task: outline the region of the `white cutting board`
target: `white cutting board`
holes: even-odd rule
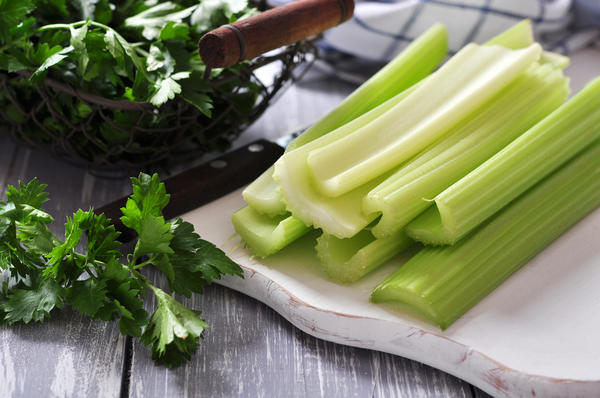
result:
[[[220,283],[262,301],[303,331],[320,338],[342,344],[387,352],[419,361],[452,374],[473,384],[495,397],[600,397],[600,208],[589,215],[552,244],[445,331],[391,308],[373,304],[368,301],[371,290],[407,258],[397,258],[355,285],[343,286],[330,282],[320,270],[313,252],[314,236],[305,237],[280,253],[265,260],[254,259],[235,234],[230,221],[231,214],[244,205],[240,190],[186,214],[182,218],[194,224],[197,232],[205,239],[212,241],[243,267],[246,279],[226,277]]]

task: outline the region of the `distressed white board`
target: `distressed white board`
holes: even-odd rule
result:
[[[230,222],[230,214],[244,205],[239,190],[187,214],[183,218],[193,223],[202,236],[220,246],[245,269],[245,279],[225,278],[221,283],[266,303],[303,331],[320,338],[343,344],[388,352],[419,361],[457,376],[498,397],[530,396],[559,397],[587,397],[600,395],[600,341],[597,337],[600,323],[600,209],[589,215],[561,237],[445,331],[405,314],[367,301],[371,290],[401,263],[403,259],[396,259],[358,283],[350,286],[341,286],[327,280],[321,272],[312,251],[313,241],[310,237],[304,238],[281,253],[264,260],[253,258],[236,237]]]

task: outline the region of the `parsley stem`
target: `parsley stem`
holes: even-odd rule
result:
[[[155,291],[155,288],[153,283],[145,276],[140,272],[134,269],[130,268],[130,272],[137,278],[145,284],[146,286],[154,291]]]
[[[152,258],[149,259],[139,264],[133,265],[132,264],[132,269],[134,269],[136,270],[141,268],[152,263]]]

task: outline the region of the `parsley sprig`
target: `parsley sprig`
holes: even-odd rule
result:
[[[214,245],[200,238],[191,224],[179,219],[167,223],[161,212],[169,201],[169,196],[156,174],[152,176],[142,173],[136,178],[132,178],[133,193],[122,210],[122,223],[137,233],[138,238],[133,252],[123,256],[119,235],[111,221],[102,214],[95,214],[93,210],[79,210],[66,220],[64,239],[60,239],[52,233],[49,227],[54,218],[41,207],[48,199],[47,188],[36,179],[7,189],[7,202],[0,202],[0,267],[6,273],[0,296],[0,321],[9,324],[19,322],[44,321],[56,309],[68,305],[84,315],[105,321],[119,318],[119,327],[122,334],[140,338],[141,343],[151,346],[152,358],[158,363],[171,367],[178,366],[193,353],[203,332],[208,326],[198,311],[188,308],[173,297],[172,292],[189,298],[192,293],[202,293],[203,287],[225,274],[242,276],[242,269]],[[153,284],[141,271],[152,264],[167,277],[170,294]],[[150,317],[144,308],[144,298],[148,291],[156,297],[156,308]]]

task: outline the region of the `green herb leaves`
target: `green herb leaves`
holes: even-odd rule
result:
[[[189,297],[194,293],[201,293],[204,286],[226,274],[242,276],[242,270],[220,250],[210,243],[203,240],[195,233],[192,225],[180,219],[170,222],[165,221],[162,212],[170,198],[156,174],[151,176],[142,173],[133,180],[133,193],[122,210],[124,225],[136,231],[138,239],[133,253],[126,256],[127,261],[122,263],[121,245],[117,239],[119,235],[108,218],[90,211],[79,210],[66,220],[64,239],[59,239],[47,227],[54,219],[41,209],[48,196],[43,185],[36,180],[8,189],[6,202],[0,202],[0,268],[9,271],[10,277],[0,293],[0,321],[7,323],[42,321],[48,317],[55,308],[62,308],[65,303],[84,315],[106,321],[118,318],[121,333],[141,338],[143,343],[151,346],[153,360],[169,367],[177,366],[191,357],[207,324],[199,317],[200,312],[188,308],[154,284],[139,271],[143,268],[153,264],[166,276],[170,291]],[[157,306],[150,318],[144,307],[143,299],[147,291],[152,291],[156,298]],[[75,249],[83,246],[82,252]]]
[[[152,346],[152,358],[157,362],[170,367],[179,366],[185,359],[189,359],[191,353],[195,351],[198,338],[209,325],[199,318],[200,313],[189,309],[158,288],[153,288],[157,301],[157,308],[153,314],[149,324],[141,338],[142,343]]]
[[[105,159],[108,151],[111,163],[123,157],[137,160],[129,163],[148,162],[147,153],[140,148],[155,154],[160,143],[172,143],[175,130],[179,137],[200,137],[194,144],[207,150],[223,148],[233,136],[228,130],[231,123],[224,119],[213,123],[210,119],[213,107],[219,112],[231,113],[237,121],[250,116],[253,106],[264,88],[256,84],[250,76],[238,74],[240,66],[214,71],[211,76],[232,73],[232,79],[218,85],[204,81],[205,66],[199,56],[197,44],[202,34],[221,25],[255,13],[246,0],[179,0],[167,1],[127,0],[0,0],[0,77],[6,83],[0,93],[1,122],[19,125],[18,131],[29,141],[46,143],[68,135],[70,147],[83,159]],[[124,111],[120,106],[128,101],[139,103],[136,111]],[[87,95],[63,95],[65,86]],[[132,151],[110,151],[106,148],[125,145]],[[199,126],[211,126],[214,131],[204,136]],[[80,127],[84,125],[86,139],[71,138],[80,136]],[[42,98],[39,88],[48,91],[49,99]],[[171,129],[174,123],[183,127]],[[232,112],[231,103],[238,105]]]

